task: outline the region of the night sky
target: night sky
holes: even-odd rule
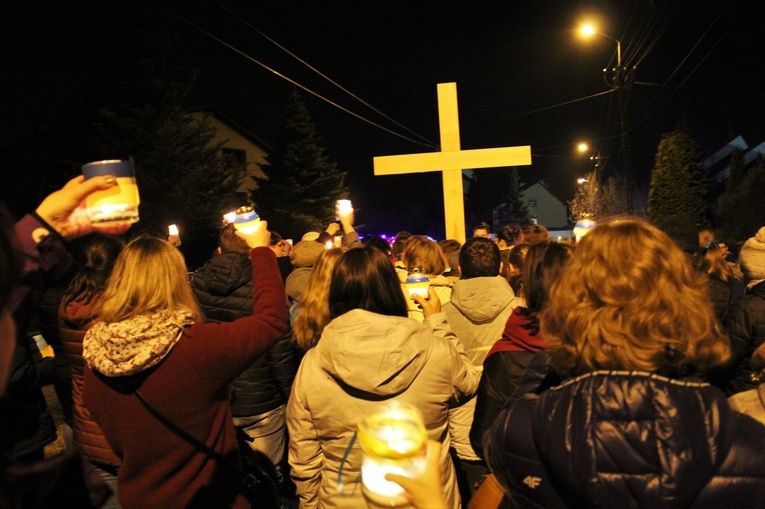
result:
[[[638,181],[647,182],[659,139],[685,117],[706,156],[740,133],[753,146],[765,140],[761,24],[765,10],[759,1],[597,1],[413,2],[367,0],[363,1],[265,2],[24,2],[0,7],[3,76],[1,85],[0,151],[18,150],[40,126],[71,126],[67,134],[75,140],[84,111],[99,106],[114,70],[125,64],[126,48],[136,26],[171,32],[178,36],[177,64],[201,72],[188,106],[212,106],[265,141],[272,139],[284,104],[295,85],[251,60],[259,61],[314,92],[364,118],[367,123],[306,91],[302,92],[329,157],[348,173],[347,183],[361,224],[370,232],[406,230],[438,233],[443,217],[439,174],[373,177],[372,157],[431,151],[439,143],[436,83],[457,82],[463,149],[531,144],[533,166],[520,169],[527,185],[542,177],[561,200],[572,198],[576,179],[591,168],[590,160],[575,153],[575,143],[587,139],[602,156],[617,157],[619,144],[615,96],[604,81],[603,68],[615,65],[616,42],[602,36],[583,42],[574,32],[586,13],[601,19],[601,31],[621,40],[623,64],[637,67],[629,98],[628,121],[633,163]],[[278,48],[261,32],[386,116],[374,111]],[[508,170],[480,170],[485,177],[503,184]],[[3,199],[28,191],[5,185]],[[243,56],[212,37],[216,37],[250,57]],[[16,172],[6,161],[3,175]]]

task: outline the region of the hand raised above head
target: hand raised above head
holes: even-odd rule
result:
[[[270,247],[270,233],[267,227],[267,221],[260,221],[252,232],[247,233],[237,230],[236,235],[243,239],[251,250],[257,247]]]
[[[333,235],[339,231],[340,227],[339,223],[333,222],[331,224],[330,222],[325,230],[325,231],[331,235]]]
[[[36,210],[37,215],[51,226],[65,239],[72,239],[96,231],[109,234],[119,234],[129,230],[130,224],[124,224],[104,226],[93,225],[87,214],[85,206],[85,198],[96,191],[104,190],[117,185],[116,177],[112,176],[97,176],[87,180],[81,175],[72,179],[61,189],[52,193],[45,198]]]

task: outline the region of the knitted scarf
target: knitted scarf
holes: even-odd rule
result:
[[[150,315],[139,315],[119,322],[109,323],[97,322],[87,332],[83,341],[83,358],[91,369],[110,377],[126,376],[141,372],[157,364],[167,356],[181,337],[185,328],[195,322],[191,312],[184,310],[160,311]]]

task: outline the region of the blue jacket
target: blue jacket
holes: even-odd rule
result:
[[[530,392],[519,398],[500,414],[484,438],[487,463],[519,507],[567,508],[571,507],[668,508],[765,507],[765,427],[751,418],[731,410],[722,392],[706,383],[683,382],[643,372],[616,372],[598,371],[569,380],[537,394]]]

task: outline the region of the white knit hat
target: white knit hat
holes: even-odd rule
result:
[[[765,280],[765,227],[761,227],[754,237],[748,239],[741,248],[739,255],[739,264],[748,288],[761,281]]]

